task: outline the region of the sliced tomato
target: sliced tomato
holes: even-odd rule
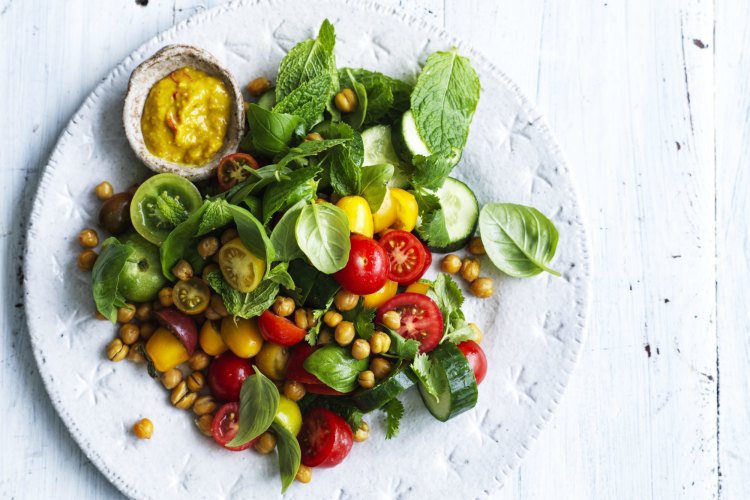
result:
[[[390,262],[390,270],[387,278],[402,284],[407,284],[412,282],[419,278],[425,269],[426,255],[425,248],[421,242],[412,234],[408,232],[400,230],[395,230],[387,232],[380,240],[379,243],[385,250]]]
[[[352,393],[343,393],[336,390],[322,383],[316,383],[314,384],[306,384],[306,392],[314,394],[324,395],[331,396],[344,396]]]
[[[225,280],[234,288],[243,293],[248,293],[254,290],[260,284],[265,272],[266,262],[251,252],[238,237],[226,243],[220,248],[218,256],[220,269]]]
[[[255,440],[253,440],[240,446],[233,447],[226,445],[236,436],[239,426],[239,403],[235,402],[231,402],[221,406],[214,416],[211,429],[212,435],[215,441],[226,449],[233,451],[240,451],[245,450],[254,444]]]
[[[175,307],[186,314],[195,315],[202,313],[207,309],[211,296],[211,291],[208,285],[200,278],[194,277],[188,280],[180,280],[174,286],[172,295]]]
[[[314,385],[318,384],[322,385],[322,382],[315,376],[306,371],[303,366],[304,362],[317,348],[305,343],[301,343],[292,349],[287,366],[287,378],[301,383]]]
[[[476,342],[469,340],[458,344],[457,346],[465,356],[474,373],[477,384],[481,384],[485,377],[487,372],[487,360],[484,351]]]
[[[305,465],[311,467],[330,467],[340,464],[352,449],[353,437],[351,429],[345,420],[336,414],[326,409],[316,407],[304,416],[301,430],[298,438],[301,450],[301,462]]]
[[[429,269],[433,261],[433,257],[431,252],[424,243],[420,240],[425,252],[425,261],[422,269],[418,276],[413,280],[407,283],[403,284],[407,286],[411,285],[415,283],[424,276]]]
[[[263,336],[267,340],[286,347],[296,344],[303,340],[306,334],[305,330],[298,327],[288,319],[274,314],[267,310],[262,313],[258,320],[258,325]]]
[[[384,313],[391,311],[397,311],[401,317],[401,325],[397,331],[403,338],[419,340],[420,344],[420,352],[430,352],[438,345],[443,334],[443,319],[440,310],[435,302],[425,295],[414,293],[402,293],[392,298],[377,310],[376,321],[381,324]]]
[[[219,185],[223,192],[230,189],[235,185],[247,179],[250,174],[247,168],[257,170],[259,165],[255,158],[248,154],[242,153],[235,153],[226,156],[221,159],[217,170],[217,176]]]

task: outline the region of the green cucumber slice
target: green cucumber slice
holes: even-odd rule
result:
[[[465,246],[470,238],[474,235],[478,223],[479,213],[479,206],[475,195],[467,185],[456,179],[448,177],[442,187],[435,193],[440,201],[440,206],[444,213],[445,227],[450,243],[441,247],[429,246],[432,252],[444,253],[455,251]]]
[[[398,133],[394,134],[394,142],[395,150],[401,158],[410,163],[415,155],[428,156],[432,154],[422,139],[416,127],[416,123],[413,114],[411,110],[405,112],[400,121],[398,127]]]
[[[361,135],[364,147],[364,155],[363,166],[367,166],[383,164],[390,164],[394,166],[394,174],[388,183],[388,187],[401,188],[408,186],[408,177],[402,167],[400,159],[393,147],[392,134],[392,130],[390,126],[386,125],[376,125],[363,131]]]
[[[440,345],[429,354],[438,383],[438,400],[427,392],[420,381],[419,386],[420,394],[426,407],[435,418],[441,421],[446,421],[473,408],[476,404],[478,397],[478,389],[474,373],[462,352],[453,343],[446,343]]]
[[[394,369],[389,376],[370,389],[364,390],[355,394],[351,398],[353,403],[364,413],[370,412],[380,408],[416,383],[416,377],[408,367]]]

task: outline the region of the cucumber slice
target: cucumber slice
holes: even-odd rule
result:
[[[407,389],[415,384],[416,380],[415,376],[408,367],[394,369],[390,375],[372,388],[357,393],[352,396],[352,401],[361,411],[367,413],[379,409],[392,399],[399,395]]]
[[[388,187],[401,188],[408,186],[408,176],[403,170],[400,159],[393,147],[391,126],[386,125],[377,125],[364,130],[361,135],[364,147],[364,155],[363,166],[368,166],[382,164],[390,164],[394,166],[394,174],[388,183]]]
[[[474,194],[468,186],[459,180],[448,177],[442,187],[435,193],[440,201],[440,205],[444,213],[445,227],[450,243],[442,247],[430,247],[431,251],[442,253],[452,252],[465,246],[476,230],[479,214],[479,206]]]
[[[271,110],[276,103],[276,99],[275,88],[271,88],[262,94],[257,101],[257,105],[267,110]]]
[[[420,394],[426,407],[435,418],[441,421],[446,421],[460,414],[473,408],[476,404],[478,397],[478,389],[474,373],[462,352],[453,343],[445,343],[440,345],[429,354],[438,383],[438,400],[428,393],[420,381],[419,386]]]
[[[432,154],[422,139],[418,132],[413,114],[411,110],[405,112],[400,121],[398,127],[398,133],[394,133],[394,147],[399,156],[410,164],[415,155],[429,156]]]

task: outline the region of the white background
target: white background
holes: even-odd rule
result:
[[[567,156],[580,193],[591,240],[593,264],[593,297],[587,339],[576,371],[555,417],[502,491],[505,498],[728,498],[750,497],[750,316],[749,291],[750,233],[747,224],[750,196],[747,141],[750,86],[746,32],[750,32],[750,4],[744,0],[498,0],[380,0],[445,28],[475,46],[513,79],[546,116]],[[142,7],[133,0],[0,0],[0,294],[0,422],[0,496],[7,498],[112,498],[119,494],[84,457],[53,410],[36,371],[24,321],[21,290],[24,228],[38,176],[60,132],[85,97],[116,64],[150,37],[197,12],[222,2],[215,0],[152,0]]]

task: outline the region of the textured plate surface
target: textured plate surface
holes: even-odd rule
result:
[[[76,270],[77,234],[81,228],[95,225],[98,206],[92,188],[105,179],[121,190],[149,174],[128,146],[120,121],[130,71],[164,45],[183,42],[207,49],[243,83],[258,75],[274,76],[280,58],[297,42],[313,35],[326,16],[336,25],[338,66],[367,67],[412,80],[429,52],[454,46],[470,57],[482,80],[482,95],[465,151],[455,175],[474,189],[480,202],[505,201],[533,205],[549,216],[560,230],[560,241],[553,267],[562,272],[561,279],[546,275],[520,281],[499,275],[484,261],[483,273],[494,277],[498,292],[491,300],[467,300],[466,315],[484,330],[489,369],[475,409],[444,425],[430,417],[413,389],[404,396],[406,411],[398,438],[385,442],[380,412],[367,418],[373,431],[367,443],[355,446],[349,458],[337,468],[316,470],[311,485],[293,485],[287,498],[491,497],[518,463],[557,406],[583,341],[588,299],[589,261],[582,217],[567,166],[541,117],[509,80],[480,55],[441,30],[375,6],[325,0],[306,3],[284,0],[269,2],[238,2],[203,13],[161,34],[133,53],[98,86],[66,128],[42,177],[32,213],[26,262],[26,307],[35,356],[51,400],[82,449],[108,479],[129,496],[141,498],[169,498],[189,495],[196,498],[279,497],[280,486],[275,458],[221,450],[197,432],[190,414],[171,408],[164,388],[149,378],[143,365],[108,362],[103,348],[116,334],[113,326],[95,319],[88,274]],[[133,422],[146,415],[156,423],[151,441],[136,441],[128,431]],[[367,470],[367,481],[351,481],[363,470]]]

